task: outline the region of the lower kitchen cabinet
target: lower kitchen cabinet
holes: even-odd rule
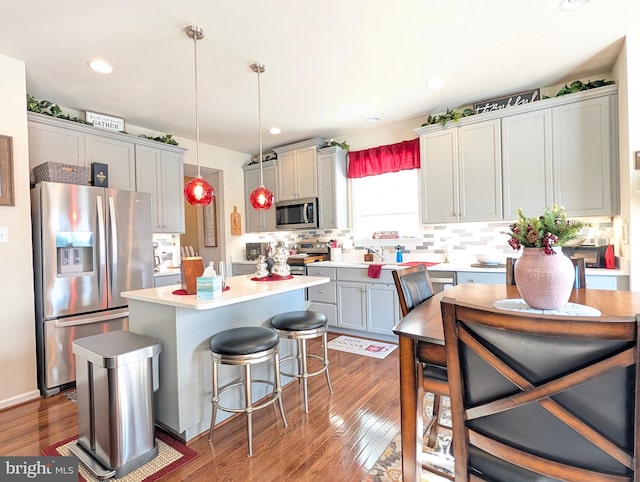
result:
[[[232,276],[245,275],[253,274],[256,272],[256,268],[257,260],[252,262],[240,263],[232,263]]]
[[[456,279],[456,284],[471,283],[502,284],[506,283],[506,277],[505,273],[502,269],[500,272],[493,273],[479,272],[465,272],[461,271],[457,272]]]
[[[337,302],[336,281],[336,268],[324,267],[307,266],[307,276],[320,276],[330,278],[330,282],[322,285],[314,286],[307,288],[307,298],[309,302],[309,310],[316,311],[323,313],[327,318],[328,325],[334,327],[338,326]]]
[[[181,276],[180,272],[175,274],[159,275],[154,276],[154,287],[159,287],[175,285],[181,283]]]

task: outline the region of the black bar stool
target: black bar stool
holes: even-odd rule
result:
[[[326,315],[322,313],[313,311],[293,311],[275,315],[271,320],[271,326],[281,338],[294,339],[297,343],[297,354],[293,356],[288,356],[282,359],[281,363],[291,359],[297,359],[297,373],[289,373],[282,371],[283,375],[297,378],[303,382],[304,410],[308,413],[308,386],[307,381],[309,377],[325,373],[328,386],[331,394],[334,392],[330,380],[327,341],[327,332],[328,328]],[[306,340],[314,338],[322,336],[323,355],[307,354]],[[307,364],[307,357],[315,358],[322,361],[322,368],[316,372],[308,373]]]
[[[279,362],[279,336],[272,330],[265,327],[241,327],[223,331],[213,336],[210,342],[212,365],[212,383],[213,387],[212,406],[212,417],[208,440],[211,440],[218,409],[234,413],[246,413],[247,417],[248,449],[248,455],[252,457],[252,412],[277,402],[279,406],[281,418],[286,428],[287,424],[281,398],[282,390],[281,386]],[[221,387],[218,386],[218,374],[219,364],[244,366],[243,381],[230,383]],[[245,406],[241,408],[226,407],[220,404],[220,396],[225,390],[244,384]],[[273,359],[274,365],[274,381],[251,378],[251,366]],[[260,405],[253,405],[252,396],[252,383],[262,383],[272,386],[273,390],[269,399]]]

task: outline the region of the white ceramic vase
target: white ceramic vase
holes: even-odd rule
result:
[[[516,262],[514,268],[514,274],[518,290],[523,299],[530,307],[540,309],[559,309],[567,303],[574,285],[575,269],[571,260],[563,254],[561,246],[553,248],[555,254],[545,254],[544,248],[523,248],[523,255]]]

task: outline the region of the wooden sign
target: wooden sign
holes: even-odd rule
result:
[[[118,132],[124,131],[125,127],[124,119],[103,114],[86,111],[85,114],[85,119],[87,122],[91,122],[93,126],[113,131]]]
[[[505,97],[487,100],[481,102],[475,103],[473,108],[476,115],[477,114],[499,110],[514,106],[527,104],[539,100],[540,96],[540,92],[539,89],[523,92]]]

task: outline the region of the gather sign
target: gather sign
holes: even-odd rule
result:
[[[534,90],[527,91],[504,97],[482,101],[474,104],[474,113],[477,114],[499,110],[514,106],[527,104],[539,100],[540,96],[539,88]]]

